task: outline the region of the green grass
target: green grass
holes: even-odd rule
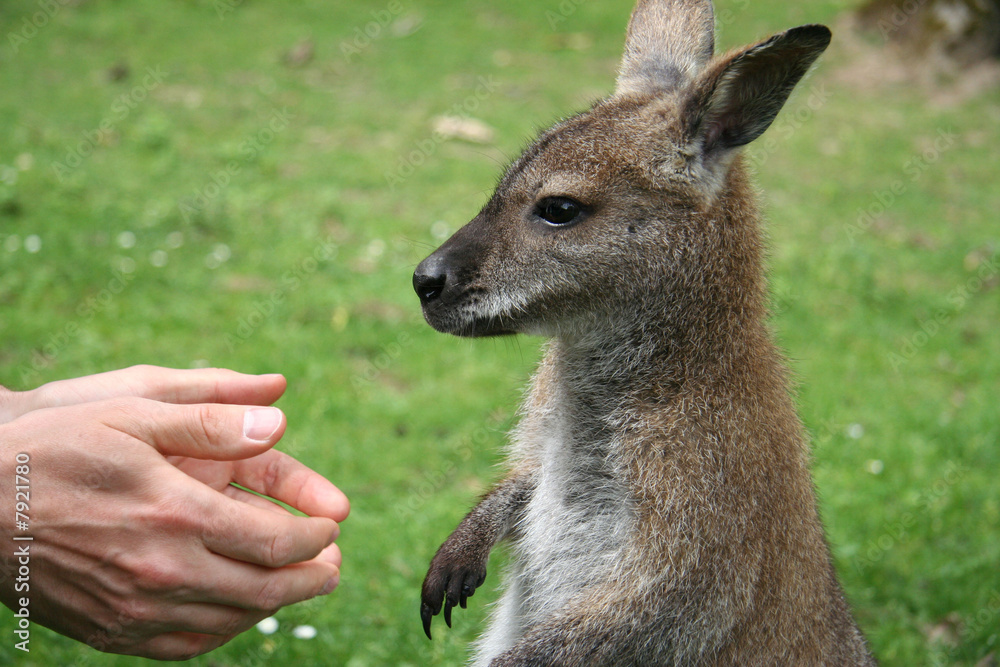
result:
[[[418,0],[382,3],[232,3],[189,0],[125,3],[98,0],[61,7],[15,52],[10,39],[40,7],[29,1],[4,2],[0,16],[0,381],[14,388],[140,363],[286,373],[289,431],[281,446],[334,480],[352,499],[353,513],[343,527],[344,580],[333,596],[280,611],[281,630],[268,638],[253,630],[193,665],[273,664],[414,665],[459,663],[485,617],[490,585],[428,643],[417,615],[420,581],[435,549],[491,480],[522,389],[538,356],[537,339],[469,342],[438,335],[422,322],[409,278],[417,262],[482,206],[500,168],[538,129],[611,90],[631,0],[608,2],[555,3]],[[1000,92],[987,88],[954,106],[931,105],[917,88],[844,79],[852,56],[837,42],[764,139],[753,150],[768,213],[776,332],[799,378],[801,414],[814,436],[816,482],[839,573],[859,621],[884,665],[972,665],[1000,644],[1000,516],[996,393],[1000,364],[997,252],[998,248]],[[835,20],[852,2],[729,2],[717,3],[734,18],[722,26],[722,48],[800,23]],[[0,642],[0,663],[132,665],[140,660],[98,654],[36,626],[30,656],[14,651],[11,635]],[[432,141],[432,118],[466,102],[497,134],[491,145]],[[342,51],[380,12],[393,19],[355,53]],[[914,163],[942,129],[956,134],[951,146],[925,165]],[[856,222],[898,180],[901,193],[870,225]],[[932,643],[926,630],[947,620],[956,626],[954,643]],[[290,65],[284,55],[306,39],[315,42],[314,58]],[[291,638],[290,627],[307,621],[320,631],[311,642]],[[810,91],[824,85],[829,99],[809,111]],[[82,147],[78,165],[56,172],[75,147]]]

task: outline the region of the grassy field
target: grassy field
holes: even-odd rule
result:
[[[428,643],[418,621],[419,586],[431,555],[498,471],[495,463],[538,352],[537,339],[465,341],[438,335],[423,323],[409,280],[417,261],[479,210],[502,167],[538,129],[611,91],[631,0],[318,2],[287,3],[231,0],[51,3],[11,0],[0,6],[0,381],[13,389],[138,363],[285,373],[290,387],[280,403],[290,422],[282,447],[334,480],[352,499],[353,511],[342,532],[343,583],[333,596],[281,611],[277,634],[248,633],[193,665],[335,664],[349,666],[459,664],[485,616],[503,554],[496,554],[487,586]],[[768,211],[775,330],[801,384],[798,401],[814,442],[816,482],[839,573],[858,619],[883,665],[972,665],[1000,649],[1000,420],[997,408],[999,350],[1000,89],[966,83],[955,95],[881,78],[861,65],[852,40],[838,39],[771,129],[751,150]],[[720,42],[724,49],[802,22],[836,22],[854,3],[719,0]],[[98,654],[36,627],[29,656],[14,650],[11,632],[0,632],[0,664],[133,665],[141,660]],[[434,119],[444,114],[469,116],[491,129],[483,144],[434,134]],[[295,639],[290,629],[305,622],[319,629],[313,640]],[[2,611],[0,628],[13,628],[12,614]]]

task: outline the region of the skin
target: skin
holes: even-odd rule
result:
[[[250,376],[220,369],[176,370],[143,366],[49,384],[24,393],[0,389],[0,516],[0,543],[30,546],[30,591],[15,591],[18,564],[11,546],[0,558],[0,601],[16,610],[22,597],[30,599],[30,620],[104,651],[164,659],[186,659],[217,648],[282,607],[333,591],[339,581],[341,554],[334,541],[350,510],[346,496],[331,483],[290,456],[272,449],[284,433],[286,421],[279,409],[267,407],[281,396],[287,384],[281,375]],[[30,531],[14,531],[16,455],[30,455]],[[281,501],[309,516],[298,516],[233,484]],[[32,535],[33,542],[12,542],[13,535]]]

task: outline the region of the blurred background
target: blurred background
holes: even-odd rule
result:
[[[5,0],[0,11],[0,383],[15,389],[138,363],[285,373],[289,428],[280,446],[329,477],[350,495],[354,511],[342,529],[343,583],[332,596],[283,610],[273,635],[253,630],[191,664],[213,666],[281,664],[394,665],[460,664],[485,617],[504,555],[495,553],[487,585],[428,643],[418,621],[419,589],[430,556],[500,471],[496,464],[541,343],[535,338],[465,341],[434,333],[422,320],[409,280],[417,262],[479,210],[501,170],[539,130],[611,92],[632,0],[277,2],[260,0],[62,1]],[[800,384],[797,400],[813,440],[816,482],[838,572],[861,625],[883,665],[995,665],[1000,645],[1000,515],[997,390],[1000,373],[1000,228],[1000,76],[997,65],[997,5],[983,0],[900,2],[718,0],[719,49],[743,44],[794,25],[819,21],[834,27],[835,42],[765,136],[747,149],[767,210],[774,329]],[[35,626],[29,655],[0,640],[0,664],[135,665],[141,660],[99,654]],[[315,638],[299,639],[293,628],[315,626]],[[13,614],[3,609],[0,627],[13,627]]]

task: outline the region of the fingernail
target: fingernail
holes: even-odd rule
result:
[[[326,584],[323,588],[319,594],[324,595],[331,593],[339,584],[340,578],[339,571],[338,574],[334,575]]]
[[[245,437],[251,440],[262,442],[269,440],[279,427],[282,419],[282,413],[278,408],[270,407],[248,409],[245,413],[243,429]]]

